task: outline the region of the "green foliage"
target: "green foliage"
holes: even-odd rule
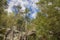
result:
[[[44,39],[47,40],[60,40],[60,28],[59,30],[60,26],[60,17],[59,19],[60,15],[60,10],[56,9],[55,8],[55,7],[59,7],[60,9],[59,5],[60,7],[60,0],[41,0],[38,4],[39,7],[40,5],[41,13],[38,13],[38,17],[37,18],[34,22],[35,25],[37,25],[36,28],[37,35],[42,37],[43,39],[42,40]],[[49,15],[47,16],[47,18],[45,14]],[[51,5],[48,4],[51,3]],[[45,15],[45,16],[44,17],[44,15]],[[45,35],[45,38],[44,37]]]
[[[31,22],[27,24],[27,28],[29,32],[29,29],[31,31],[32,30],[36,30],[36,40],[60,40],[60,0],[40,0],[39,3],[37,3],[39,7],[40,10],[41,8],[41,12],[39,12],[37,18],[36,19],[31,21]],[[0,30],[0,34],[5,34],[5,30],[10,27],[15,26],[19,27],[20,30],[21,28],[24,32],[26,30],[24,29],[26,24],[25,23],[24,19],[19,15],[21,14],[19,14],[15,16],[14,16],[13,12],[12,14],[8,16],[6,12],[4,12],[4,6],[2,5],[6,5],[6,0],[0,0],[0,28],[3,30]],[[30,40],[34,40],[34,37],[30,36],[27,38]],[[26,13],[30,10],[26,9]],[[3,37],[0,37],[0,40],[2,40]],[[4,29],[1,28],[6,28]],[[20,8],[19,6],[18,8]],[[50,5],[50,3],[51,3],[51,4]],[[46,14],[47,14],[47,15],[46,16]],[[27,17],[27,19],[28,19],[28,18]]]

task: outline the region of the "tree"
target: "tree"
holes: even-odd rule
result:
[[[11,15],[8,16],[7,14],[7,12],[4,12],[4,6],[3,5],[6,5],[6,0],[5,1],[4,0],[0,0],[1,2],[0,2],[0,18],[1,20],[0,20],[0,34],[3,34],[3,36],[0,36],[0,40],[2,40],[5,35],[7,35],[7,37],[9,37],[10,33],[12,36],[14,35],[15,37],[13,39],[16,37],[19,38],[20,37],[20,38],[23,38],[21,40],[27,37],[28,40],[60,40],[60,0],[41,0],[37,4],[40,10],[41,10],[41,12],[36,13],[39,14],[37,15],[37,18],[31,21],[28,19],[28,17],[26,18],[26,21],[28,19],[28,22],[27,25],[26,25],[26,23],[25,23],[25,19],[19,15],[22,14],[20,11],[19,14],[17,14],[16,16],[14,16],[14,13],[11,14]],[[27,13],[30,10],[26,9],[26,12],[23,13],[24,14],[24,13]],[[28,26],[26,27],[27,30],[25,30],[25,26]],[[7,30],[8,28],[10,28],[10,30]],[[21,36],[18,37],[18,35],[20,35],[21,34]],[[14,29],[15,27],[16,29]],[[16,34],[17,36],[15,36]],[[6,34],[6,33],[8,33]],[[15,34],[15,33],[17,33]],[[30,22],[29,22],[30,21]],[[14,30],[13,29],[14,29]],[[6,30],[7,30],[7,31]],[[11,31],[11,32],[10,31]],[[11,33],[12,33],[12,34]],[[13,34],[14,33],[14,34]],[[7,34],[8,34],[8,35]],[[23,34],[23,35],[22,34]],[[11,37],[11,36],[10,36]],[[35,38],[35,39],[34,39]],[[26,39],[25,39],[26,40]]]
[[[37,3],[41,10],[41,13],[38,13],[38,17],[37,18],[34,22],[35,26],[36,24],[37,26],[36,25],[37,35],[39,35],[44,39],[41,40],[45,39],[46,40],[60,40],[60,36],[59,38],[60,32],[59,34],[60,30],[59,27],[60,29],[60,24],[59,26],[60,22],[60,18],[59,20],[60,14],[59,10],[60,11],[59,9],[60,5],[59,4],[60,0],[41,0],[39,1],[41,2]],[[56,9],[56,7],[57,7],[57,8]],[[46,14],[47,14],[47,15],[46,16]],[[41,35],[42,35],[43,36],[41,36]],[[41,39],[41,38],[40,37],[40,39]]]

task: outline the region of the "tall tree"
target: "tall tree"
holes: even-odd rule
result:
[[[60,18],[59,20],[60,14],[60,0],[41,0],[39,1],[41,2],[37,3],[41,10],[41,13],[39,13],[37,18],[34,22],[35,25],[38,25],[36,26],[37,30],[37,34],[40,35],[43,39],[41,40],[45,39],[46,40],[60,40],[60,36],[59,38],[60,34],[60,28],[59,30],[60,26],[59,23],[60,25]],[[43,36],[41,36],[41,35],[42,35]],[[40,39],[41,39],[41,38],[40,37]]]

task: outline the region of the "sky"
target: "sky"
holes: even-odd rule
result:
[[[35,19],[37,15],[37,11],[38,13],[40,11],[37,5],[35,4],[39,1],[37,0],[7,0],[8,8],[7,7],[7,12],[10,13],[14,12],[16,14],[20,11],[25,12],[26,7],[29,11],[26,15],[27,16],[31,19]],[[19,6],[22,8],[20,9],[16,8]]]

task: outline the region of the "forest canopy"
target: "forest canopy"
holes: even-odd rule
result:
[[[28,16],[22,17],[22,14],[26,14],[29,10],[27,9],[26,8],[25,12],[20,12],[17,14],[14,13],[16,12],[10,13],[10,14],[9,16],[7,11],[4,10],[7,8],[7,0],[0,0],[0,40],[60,40],[60,0],[38,0],[40,1],[36,3],[38,7],[38,9],[42,10],[39,12],[37,12],[37,16],[36,19],[30,20]],[[22,8],[18,6],[18,9],[20,9]],[[24,16],[25,15],[23,15],[23,16]]]

